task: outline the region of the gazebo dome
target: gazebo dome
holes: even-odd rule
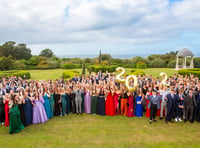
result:
[[[178,56],[184,57],[187,56],[195,56],[193,54],[189,49],[185,48],[181,50],[180,50],[177,55]]]

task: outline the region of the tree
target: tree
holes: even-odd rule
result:
[[[32,55],[31,54],[31,50],[25,46],[27,45],[22,43],[21,43],[17,45],[14,44],[17,44],[13,41],[7,41],[9,42],[5,42],[1,47],[0,45],[0,56],[2,56],[9,57],[7,56],[11,55],[13,59],[18,59],[16,60],[24,59],[28,60]]]
[[[4,56],[0,58],[0,69],[3,70],[7,70],[12,66],[12,62],[11,58],[12,60],[11,56],[6,57]]]
[[[46,57],[50,57],[54,56],[54,54],[52,50],[50,49],[45,49],[41,51],[39,55],[40,56]]]
[[[85,70],[86,68],[85,61],[83,61],[82,71],[82,75],[85,75]]]

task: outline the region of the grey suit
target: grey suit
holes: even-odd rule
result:
[[[80,89],[78,90],[74,90],[73,93],[75,93],[75,99],[76,109],[76,113],[81,113],[81,109],[82,99],[81,94],[85,92],[84,91]]]
[[[190,98],[190,94],[186,95],[188,96],[185,96],[184,100],[184,104],[185,118],[187,121],[188,117],[190,121],[192,121],[193,115],[194,107],[197,106],[195,95],[192,95],[192,98]],[[189,114],[190,112],[190,116]]]

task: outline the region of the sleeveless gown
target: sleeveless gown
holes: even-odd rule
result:
[[[5,100],[5,126],[9,126],[9,100]]]
[[[13,104],[12,108],[10,110],[10,122],[9,133],[11,134],[13,133],[17,133],[23,130],[24,129],[24,125],[22,124],[21,119],[20,111],[17,105]]]
[[[117,112],[117,107],[119,104],[119,100],[118,100],[120,93],[114,93],[114,108],[115,114],[119,114]]]
[[[96,112],[100,115],[105,115],[105,99],[104,94],[99,94],[98,99],[97,105],[98,111]]]
[[[25,104],[23,106],[24,110],[24,114],[26,123],[26,125],[28,125],[32,124],[32,114],[33,116],[32,109],[32,104],[30,99],[29,98],[25,98]]]
[[[146,99],[146,112],[145,116],[149,118],[150,116],[150,108],[148,108],[149,101],[150,100]],[[148,95],[151,96],[153,94],[151,93]]]
[[[106,115],[113,116],[115,115],[114,107],[114,103],[113,96],[112,97],[111,93],[108,93],[108,95],[106,99],[105,105],[106,109],[105,108]]]
[[[90,114],[91,112],[91,98],[90,93],[91,92],[87,91],[85,97],[84,103],[85,109],[85,113],[86,113]]]
[[[54,106],[54,94],[51,94],[50,99],[49,99],[52,112],[53,116],[55,111]]]
[[[134,115],[134,105],[133,96],[129,96],[128,101],[128,112],[127,116],[129,117],[133,117]]]
[[[143,107],[142,103],[140,104],[137,103],[139,101],[141,101],[142,97],[143,96],[137,96],[136,99],[136,107],[135,115],[138,117],[142,117],[143,115]]]
[[[33,124],[46,123],[44,122],[48,121],[47,115],[44,107],[42,103],[44,103],[44,102],[43,98],[42,100],[35,100],[34,103],[35,105],[33,107],[33,122],[32,120]]]
[[[52,118],[53,117],[50,105],[49,99],[46,93],[43,98],[44,100],[43,106],[44,106],[48,119]],[[40,100],[42,100],[42,96],[40,96]]]
[[[3,102],[3,98],[1,96],[0,98],[0,124],[3,124],[5,121],[5,106]]]

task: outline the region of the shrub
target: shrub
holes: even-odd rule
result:
[[[191,74],[200,78],[200,68],[195,68],[193,69],[183,69],[178,71],[178,74],[186,76],[184,75],[190,75]]]
[[[63,78],[66,79],[70,78],[70,79],[74,77],[74,75],[79,75],[81,74],[77,71],[71,70],[67,70],[63,72],[62,75]]]
[[[132,71],[128,74],[126,75],[134,75],[138,76],[140,73],[142,76],[145,75],[145,72],[141,70],[133,69],[135,70],[130,70]]]
[[[82,64],[78,64],[66,63],[67,64],[63,64],[61,67],[61,68],[66,69],[77,69],[82,68]]]
[[[136,68],[139,69],[146,69],[147,68],[147,64],[143,62],[137,62],[136,64]]]
[[[174,61],[170,61],[168,65],[168,68],[175,68],[176,66],[176,60],[172,60]]]
[[[48,69],[48,65],[46,61],[45,60],[41,60],[37,66],[34,68],[39,69]]]
[[[200,68],[200,58],[198,57],[199,58],[194,58],[194,68]]]
[[[31,76],[30,72],[26,71],[20,71],[15,70],[11,71],[1,71],[0,74],[0,78],[2,78],[2,76],[15,76],[23,78],[24,76],[25,75],[27,79],[31,78]]]
[[[100,71],[101,69],[102,72],[106,72],[106,71],[110,72],[114,72],[115,70],[118,66],[114,65],[109,66],[103,65],[91,65],[93,66],[89,66],[88,69],[88,70],[91,69],[91,71],[96,73]]]
[[[15,61],[12,67],[12,69],[21,70],[23,70],[27,68],[27,64],[26,66],[22,61]]]
[[[166,67],[166,64],[164,60],[157,58],[158,59],[154,59],[152,62],[151,66],[154,68],[162,68]]]

